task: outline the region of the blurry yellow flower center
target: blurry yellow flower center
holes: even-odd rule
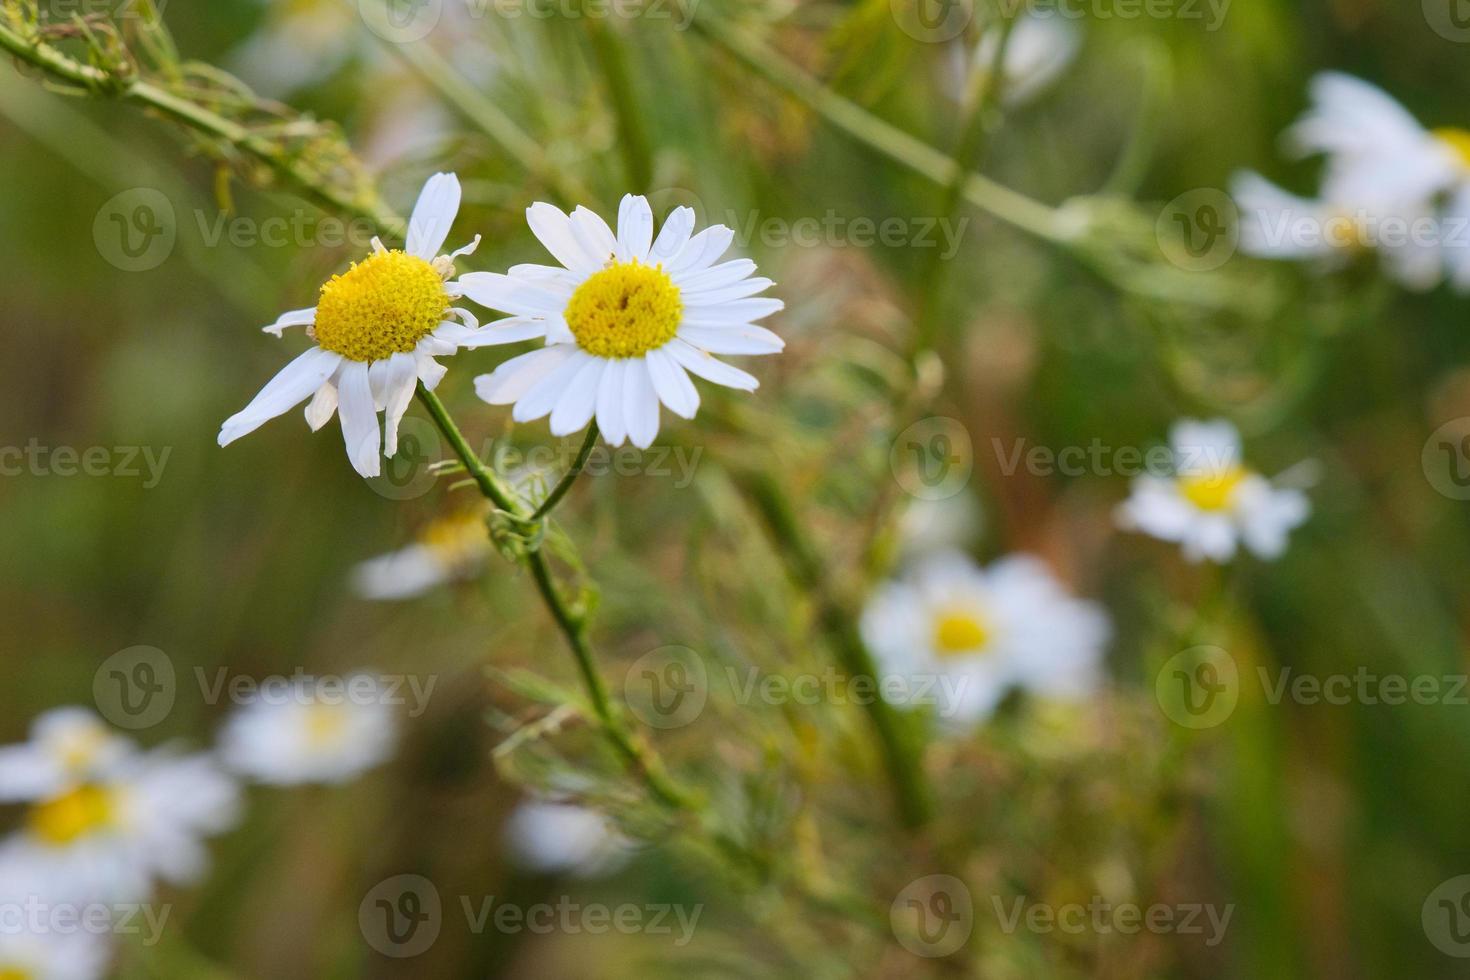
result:
[[[1356,251],[1364,251],[1371,248],[1371,243],[1365,233],[1366,229],[1354,215],[1345,212],[1333,215],[1326,220],[1323,230],[1327,244],[1331,247]]]
[[[1450,148],[1457,156],[1460,162],[1466,169],[1470,169],[1470,130],[1457,127],[1441,127],[1433,130],[1433,135]]]
[[[343,706],[314,703],[307,707],[306,732],[308,743],[313,747],[320,748],[337,742],[346,728],[347,716]]]
[[[478,511],[466,511],[436,519],[425,527],[420,536],[421,541],[443,565],[457,569],[473,563],[488,553],[490,545],[483,514]]]
[[[1208,511],[1221,511],[1229,507],[1240,484],[1248,475],[1248,471],[1236,464],[1221,470],[1203,474],[1179,477],[1179,488],[1184,497],[1198,509]]]
[[[638,357],[669,342],[675,335],[681,321],[683,306],[678,288],[660,266],[644,266],[636,261],[615,264],[592,275],[577,288],[566,307],[565,319],[579,346],[590,354],[605,358],[627,358]]]
[[[34,835],[49,844],[57,846],[68,845],[85,836],[108,827],[114,820],[116,813],[116,803],[113,792],[106,787],[90,784],[84,784],[59,796],[35,805],[29,813],[29,828]]]
[[[394,353],[412,352],[419,341],[441,323],[450,303],[440,275],[426,260],[396,250],[376,253],[322,285],[314,327],[315,340],[322,347],[356,361],[384,360]]]
[[[0,980],[33,980],[33,974],[27,969],[18,966],[0,965]]]
[[[987,644],[991,632],[988,624],[978,612],[972,609],[948,609],[940,612],[935,619],[933,641],[935,649],[941,656],[955,656],[978,651]]]

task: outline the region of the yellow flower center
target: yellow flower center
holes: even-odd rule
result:
[[[344,706],[315,703],[308,706],[306,723],[308,743],[313,747],[318,748],[329,746],[338,741],[346,728],[347,716]]]
[[[1432,134],[1457,154],[1460,163],[1470,171],[1470,130],[1457,127],[1441,127],[1433,130]]]
[[[61,795],[37,804],[30,811],[28,824],[31,833],[47,844],[58,846],[69,845],[83,837],[108,827],[114,822],[117,807],[114,792],[103,786],[92,784],[83,784]]]
[[[428,524],[421,533],[420,540],[446,566],[457,569],[470,565],[489,553],[490,543],[484,513],[478,510],[470,510],[439,518]]]
[[[419,341],[441,323],[450,303],[440,275],[429,262],[396,250],[376,253],[322,285],[313,333],[319,346],[353,360],[366,362],[385,359],[394,353],[412,352]]]
[[[1197,475],[1181,476],[1179,480],[1179,488],[1184,497],[1198,509],[1206,511],[1223,511],[1231,505],[1235,493],[1241,483],[1249,474],[1247,470],[1237,464],[1220,470]]]
[[[1326,220],[1323,231],[1328,245],[1332,247],[1357,252],[1368,251],[1372,246],[1365,233],[1366,229],[1356,216],[1343,212],[1330,217]]]
[[[948,657],[978,652],[988,643],[991,631],[987,622],[976,610],[965,608],[952,608],[940,612],[934,623],[933,641],[935,649],[941,656]]]
[[[565,319],[579,346],[590,354],[605,358],[633,358],[662,346],[674,338],[681,321],[683,306],[678,288],[660,266],[645,266],[636,261],[610,266],[592,275],[577,288],[566,307]]]
[[[0,980],[33,980],[33,975],[31,971],[21,966],[9,965],[0,965]]]

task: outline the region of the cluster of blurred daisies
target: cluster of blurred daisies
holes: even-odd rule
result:
[[[389,759],[397,742],[398,718],[376,677],[359,674],[337,681],[300,677],[241,706],[226,722],[213,751],[191,751],[173,743],[146,750],[84,707],[55,708],[34,719],[27,742],[0,748],[0,801],[20,811],[13,830],[0,844],[0,979],[89,980],[105,974],[116,942],[126,935],[153,942],[167,925],[169,904],[153,904],[164,887],[195,884],[209,867],[207,840],[233,829],[243,814],[243,782],[282,786],[343,784]],[[627,849],[600,815],[571,804],[537,800],[523,805],[507,825],[511,856],[530,871],[595,875],[616,868]]]
[[[1251,171],[1236,175],[1231,188],[1241,216],[1240,245],[1244,252],[1261,257],[1312,262],[1327,270],[1340,267],[1360,256],[1375,253],[1386,274],[1407,288],[1426,291],[1447,279],[1458,292],[1470,292],[1470,130],[1450,127],[1427,129],[1386,92],[1364,81],[1337,72],[1319,73],[1310,84],[1311,109],[1282,135],[1285,148],[1293,157],[1324,156],[1324,168],[1319,195],[1309,198],[1291,194]]]

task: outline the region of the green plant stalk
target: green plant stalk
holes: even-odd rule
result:
[[[156,111],[195,130],[235,146],[271,168],[309,198],[333,210],[366,219],[395,237],[403,237],[407,230],[404,220],[379,200],[358,200],[319,183],[307,169],[292,161],[282,159],[277,145],[199,104],[143,80],[120,76],[81,62],[39,39],[27,38],[0,18],[0,48],[58,79],[98,94],[108,94]]]
[[[619,143],[631,190],[635,193],[645,193],[651,188],[653,177],[653,149],[634,91],[626,57],[620,41],[601,16],[583,16],[583,20],[594,55],[608,90],[619,132]]]
[[[589,425],[581,447],[571,466],[532,515],[532,520],[540,520],[552,511],[569,490],[585,467],[588,458],[598,439],[599,430],[595,419]]]
[[[807,539],[781,487],[764,472],[747,471],[737,477],[757,509],[794,584],[816,600],[819,624],[837,660],[853,679],[868,677],[876,687],[878,676],[875,663],[856,626],[853,614],[842,606],[831,593],[822,564]],[[864,704],[878,741],[901,819],[909,829],[924,825],[932,814],[932,802],[921,760],[903,730],[904,725],[893,706],[879,695]]]

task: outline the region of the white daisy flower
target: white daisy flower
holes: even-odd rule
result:
[[[380,473],[380,456],[395,456],[399,424],[420,382],[432,390],[447,371],[433,358],[505,340],[480,329],[475,315],[452,304],[465,293],[454,277],[453,259],[473,251],[480,239],[446,256],[439,254],[460,206],[460,184],[453,174],[439,173],[427,180],[411,216],[405,250],[389,250],[375,240],[375,253],[322,285],[317,307],[286,312],[264,331],[280,336],[286,327],[304,326],[316,344],[277,374],[246,408],[223,423],[218,442],[223,447],[311,397],[304,414],[313,431],[339,413],[349,459],[360,474],[370,478]],[[385,412],[385,424],[380,434],[377,413]]]
[[[580,206],[569,216],[549,204],[537,203],[526,212],[532,231],[561,266],[519,265],[506,274],[470,273],[460,279],[464,294],[479,304],[514,315],[486,328],[506,342],[545,337],[545,347],[511,359],[475,382],[479,396],[492,405],[514,404],[513,419],[522,423],[550,415],[550,431],[559,437],[581,430],[594,416],[607,444],[648,447],[659,432],[660,403],[685,419],[694,417],[701,399],[688,374],[740,390],[755,390],[756,378],[711,356],[770,354],[782,350],[783,340],[755,322],[784,308],[780,300],[755,296],[774,284],[769,279],[754,277],[755,263],[745,258],[714,264],[733,242],[733,230],[718,224],[692,235],[695,213],[687,206],[674,209],[655,238],[653,216],[646,198],[627,194],[621,201],[616,235],[598,215]]]
[[[0,851],[0,977],[9,980],[99,980],[105,975],[110,957],[110,943],[105,933],[113,927],[111,921],[97,922],[94,905],[61,892],[44,867],[12,847]]]
[[[632,844],[598,811],[574,804],[542,801],[531,801],[520,804],[507,821],[504,832],[511,859],[522,868],[541,874],[569,874],[584,878],[599,877],[614,873],[626,863],[632,852]]]
[[[1310,513],[1310,503],[1300,490],[1272,485],[1271,481],[1244,466],[1238,433],[1230,423],[1219,419],[1210,423],[1187,420],[1175,423],[1170,436],[1173,458],[1172,476],[1144,475],[1135,480],[1132,495],[1119,510],[1119,526],[1181,544],[1188,560],[1229,561],[1240,544],[1261,559],[1274,559],[1284,552],[1289,532],[1304,522]]]
[[[359,563],[352,572],[353,589],[361,598],[378,601],[412,599],[442,585],[474,578],[481,570],[493,549],[485,522],[489,505],[453,513],[436,519],[421,530],[413,543],[397,550]]]
[[[28,743],[0,748],[0,802],[28,800],[56,792],[74,782],[99,774],[135,749],[131,740],[113,731],[90,710],[79,707],[62,707],[45,712],[33,721]]]
[[[220,756],[232,770],[266,784],[345,783],[390,758],[397,739],[397,718],[374,676],[359,673],[329,687],[313,677],[294,682],[285,693],[259,697],[233,714],[221,735]]]
[[[146,897],[157,879],[182,884],[198,879],[208,863],[203,838],[228,830],[238,817],[238,788],[208,754],[182,755],[167,747],[123,757],[105,772],[31,800],[21,829],[8,846],[7,857],[34,862],[63,893],[97,901],[139,901]]]
[[[1008,557],[982,569],[960,552],[939,552],[920,561],[905,576],[880,586],[864,611],[861,622],[862,635],[876,657],[885,692],[898,694],[891,699],[902,707],[934,702],[941,719],[969,724],[986,718],[1008,690],[1017,686],[1046,699],[1074,699],[1086,696],[1100,685],[1102,653],[1112,630],[1100,605],[1071,597],[1037,558],[1021,555]]]
[[[1376,250],[1389,276],[1410,289],[1425,290],[1439,284],[1448,266],[1457,286],[1470,284],[1470,132],[1458,128],[1425,129],[1394,98],[1368,82],[1330,71],[1312,79],[1312,108],[1283,135],[1288,149],[1297,155],[1325,154],[1326,166],[1319,199],[1304,199],[1287,193],[1252,172],[1236,176],[1232,189],[1242,213],[1241,248],[1248,254],[1280,259],[1320,259],[1330,268],[1370,249]],[[1447,196],[1452,200],[1448,213],[1442,206]]]

